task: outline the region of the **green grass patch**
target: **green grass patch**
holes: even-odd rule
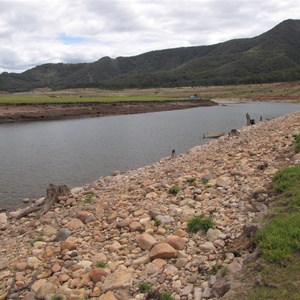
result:
[[[250,292],[248,299],[252,300],[259,299],[300,299],[300,231],[300,166],[294,166],[278,171],[274,176],[273,181],[275,189],[280,192],[271,215],[267,218],[265,226],[258,233],[256,237],[256,241],[261,253],[265,265],[261,272],[257,275],[261,278],[260,285],[255,285]]]
[[[146,282],[143,282],[139,284],[139,292],[142,293],[149,293],[152,289],[152,285],[150,285],[150,284]]]
[[[85,199],[84,202],[84,203],[91,204],[93,201],[94,194],[88,194]]]
[[[200,216],[196,216],[189,220],[187,224],[187,231],[195,233],[202,230],[206,232],[208,229],[213,227],[214,226],[214,222],[209,218],[208,218],[201,215]]]
[[[13,95],[11,96],[4,96],[0,97],[0,103],[3,104],[49,104],[72,103],[106,103],[138,101],[147,102],[158,101],[156,102],[162,101],[175,100],[167,97],[154,95],[130,96],[99,96],[95,97],[65,96],[57,96],[53,97],[42,95],[44,96],[22,95]]]
[[[171,292],[166,291],[168,292],[163,292],[160,297],[160,300],[174,300],[173,296],[172,296]]]
[[[193,184],[196,180],[196,178],[194,177],[190,177],[192,178],[188,178],[187,181],[188,183]]]
[[[296,143],[295,148],[295,152],[298,153],[300,152],[300,134],[296,135],[293,136]]]
[[[179,186],[173,186],[169,189],[169,193],[174,195],[178,194],[181,189]]]
[[[261,280],[264,285],[256,285],[249,295],[248,299],[251,300],[268,300],[272,299],[277,300],[287,299],[292,300],[299,300],[300,298],[300,254],[293,255],[293,259],[283,265],[280,265],[272,263],[267,265],[260,274]]]
[[[96,268],[106,268],[107,266],[107,264],[103,262],[99,262],[97,263],[96,264]]]

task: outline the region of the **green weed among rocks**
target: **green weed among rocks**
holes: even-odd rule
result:
[[[94,197],[94,194],[88,194],[85,199],[84,202],[85,203],[90,204],[94,201],[93,200],[92,198]]]
[[[191,232],[195,233],[202,230],[206,232],[208,229],[213,227],[214,225],[214,224],[213,220],[202,215],[201,215],[193,217],[191,220],[188,221],[187,228],[188,231]]]
[[[169,193],[175,195],[177,195],[181,189],[179,186],[173,186],[169,189]]]
[[[149,293],[152,289],[152,285],[150,285],[150,284],[146,282],[143,282],[139,284],[139,292],[144,293]]]

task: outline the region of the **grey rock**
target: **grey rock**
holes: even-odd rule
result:
[[[71,231],[67,228],[60,228],[56,236],[55,241],[60,241],[58,242],[64,241],[71,235]]]

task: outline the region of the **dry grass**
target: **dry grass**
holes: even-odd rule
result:
[[[108,100],[109,102],[118,101],[131,98],[134,102],[138,98],[148,100],[154,99],[167,100],[187,99],[192,95],[197,94],[200,98],[216,100],[234,100],[238,101],[251,100],[272,101],[297,102],[300,100],[300,81],[294,82],[277,83],[267,84],[237,85],[225,86],[191,87],[163,88],[139,89],[110,90],[94,89],[72,89],[53,91],[49,89],[38,89],[31,92],[12,94],[0,94],[0,103],[7,99],[16,97],[20,98],[41,97],[49,103],[54,102],[59,102],[67,98],[69,103],[71,98],[76,99],[75,102],[85,102],[89,101],[93,102],[95,98]]]

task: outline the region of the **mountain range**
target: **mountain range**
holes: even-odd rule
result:
[[[79,88],[91,87],[117,89],[126,88],[166,87],[185,86],[217,85],[276,82],[300,80],[300,20],[293,20],[289,19],[282,22],[270,30],[256,37],[230,40],[225,42],[207,46],[184,47],[171,49],[153,51],[130,57],[118,57],[114,59],[109,57],[104,57],[93,63],[63,64],[65,63],[39,65],[20,74],[3,72],[0,76],[0,91],[18,92],[47,87],[52,89]]]

